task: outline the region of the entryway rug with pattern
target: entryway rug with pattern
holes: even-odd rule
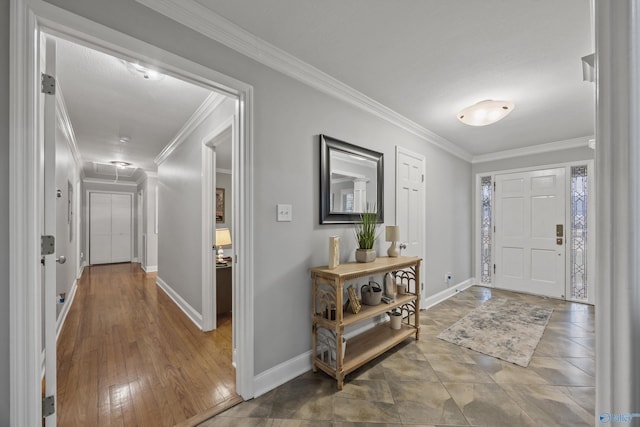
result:
[[[553,311],[553,309],[505,298],[492,298],[477,308],[438,335],[440,339],[492,356],[526,368],[542,336]]]

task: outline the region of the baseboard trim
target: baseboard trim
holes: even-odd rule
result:
[[[145,266],[141,264],[141,268],[147,273],[157,272],[158,271],[158,267],[157,265],[153,266]]]
[[[462,291],[476,284],[476,279],[473,277],[455,285],[427,298],[425,301],[425,306],[420,308],[426,309],[430,308],[441,302],[442,302],[451,297],[457,293]]]
[[[73,303],[76,294],[78,281],[74,279],[74,281],[60,312],[57,319],[56,330],[56,343],[58,339],[67,316]]]
[[[161,278],[157,276],[156,283],[174,302],[201,331],[202,329],[202,315],[199,313],[191,306]]]
[[[312,364],[311,359],[312,351],[310,350],[271,368],[259,374],[254,377],[254,397],[258,397],[308,371],[312,369]]]

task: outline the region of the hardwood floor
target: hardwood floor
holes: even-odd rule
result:
[[[217,330],[205,333],[199,330],[155,283],[156,275],[146,273],[136,264],[113,264],[85,268],[72,306],[60,335],[57,346],[58,370],[58,422],[60,426],[173,426],[205,412],[215,411],[216,406],[227,406],[240,400],[235,391],[235,371],[231,363],[231,316],[219,317]]]

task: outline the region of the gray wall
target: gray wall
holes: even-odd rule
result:
[[[203,235],[202,234],[202,150],[204,138],[223,122],[235,113],[235,100],[228,98],[200,125],[184,141],[165,161],[158,166],[158,220],[159,224],[158,235],[158,276],[199,313],[202,314],[202,260],[201,256]]]
[[[78,175],[78,170],[64,135],[56,125],[56,188],[61,190],[62,196],[56,199],[56,256],[65,256],[67,261],[63,264],[57,264],[56,271],[56,286],[58,294],[63,293],[69,294],[78,273],[76,269],[78,236],[75,229],[75,222],[80,219],[76,211],[75,201],[80,191],[76,186]],[[68,185],[69,181],[73,187],[73,224],[68,224]],[[63,304],[57,304],[57,310],[58,316],[63,307]],[[69,231],[72,225],[74,229],[71,241]],[[69,304],[68,298],[64,304]]]
[[[96,0],[50,0],[56,5],[253,85],[254,89],[254,160],[255,273],[255,374],[260,373],[309,350],[311,346],[309,304],[311,299],[308,267],[327,263],[327,237],[336,234],[343,236],[343,260],[352,259],[355,246],[351,226],[318,226],[319,151],[317,134],[323,133],[385,154],[385,192],[386,224],[394,224],[394,162],[396,144],[425,155],[427,159],[427,217],[425,267],[427,294],[433,294],[445,288],[442,278],[444,272],[451,271],[459,282],[471,277],[470,237],[471,193],[471,166],[384,121],[272,70],[129,0],[100,1]],[[293,204],[293,222],[276,223],[275,218],[276,203]],[[382,252],[388,244],[382,242],[378,246]],[[162,256],[158,266],[163,269]]]
[[[1,0],[0,5],[0,200],[4,200],[0,205],[0,293],[5,296],[0,299],[0,426],[9,426],[9,410],[10,390],[9,373],[10,311],[8,293],[9,295],[9,202],[9,142],[9,34],[10,30],[9,21],[9,0]]]

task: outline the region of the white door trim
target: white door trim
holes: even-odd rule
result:
[[[217,328],[216,318],[217,310],[216,304],[215,259],[215,253],[213,249],[215,245],[215,231],[216,227],[213,218],[215,218],[215,198],[213,194],[215,190],[214,180],[217,171],[215,163],[215,148],[219,142],[215,142],[216,137],[230,127],[232,134],[232,150],[237,145],[234,137],[236,133],[235,117],[231,116],[219,125],[202,140],[202,235],[206,237],[202,239],[202,302],[202,328],[205,332]],[[231,336],[235,337],[235,326],[236,322],[232,322],[233,332]],[[232,231],[232,236],[236,235]]]
[[[593,159],[589,160],[576,161],[558,164],[552,164],[513,169],[479,172],[475,174],[474,195],[474,235],[472,240],[474,247],[474,264],[475,276],[479,281],[481,277],[480,244],[480,183],[481,177],[491,176],[493,182],[497,174],[507,174],[565,167],[567,178],[571,176],[570,168],[573,166],[588,165],[588,186],[589,196],[588,213],[589,217],[588,228],[588,271],[587,269],[589,296],[587,303],[595,305],[596,301],[595,297],[596,293],[595,266],[596,260],[595,256],[596,240],[596,203],[597,199],[595,181],[596,173]],[[566,225],[570,224],[570,180],[567,179],[566,204]],[[567,274],[566,287],[570,281],[570,251],[567,250],[566,261],[566,270]],[[495,248],[492,246],[492,264],[495,260]],[[492,208],[492,215],[496,214]],[[492,201],[493,205],[495,208],[495,201]],[[493,281],[489,287],[494,286]],[[495,239],[491,242],[495,245]]]
[[[163,72],[228,94],[237,98],[239,152],[233,162],[238,168],[234,209],[238,231],[235,238],[239,243],[236,252],[240,261],[237,266],[236,278],[241,285],[237,302],[234,306],[239,333],[236,378],[236,391],[245,399],[253,398],[254,348],[253,299],[254,291],[253,248],[253,87],[240,81],[40,0],[11,0],[10,15],[10,198],[10,344],[10,412],[11,426],[34,426],[41,423],[41,405],[40,362],[41,342],[40,237],[40,226],[38,220],[42,207],[37,198],[41,155],[37,149],[38,133],[38,89],[37,33],[42,30],[66,38],[74,38],[91,47],[121,58],[136,59],[156,64]]]
[[[395,215],[396,223],[399,216],[399,207],[398,196],[400,188],[399,187],[399,169],[398,164],[399,154],[403,154],[417,159],[421,161],[423,174],[426,175],[426,157],[423,155],[412,151],[400,146],[396,146],[395,167]],[[422,267],[421,281],[422,283],[417,286],[421,286],[421,296],[420,307],[426,307],[426,302],[427,296],[425,291],[426,287],[424,286],[425,280],[424,268],[425,262],[424,258],[426,253],[426,244],[427,238],[426,233],[427,229],[426,218],[426,204],[427,196],[426,192],[427,188],[426,184],[423,180],[424,186],[422,218],[421,222],[424,226],[422,240],[421,257],[423,258]]]
[[[86,189],[86,198],[85,219],[86,217],[85,226],[85,244],[87,265],[91,265],[90,248],[90,232],[91,228],[90,226],[91,220],[90,215],[91,199],[90,197],[92,193],[114,194],[129,195],[131,199],[131,220],[130,227],[131,225],[130,242],[130,263],[133,258],[134,234],[133,232],[134,228],[134,201],[133,196],[138,193],[119,191],[110,191],[106,190]]]

